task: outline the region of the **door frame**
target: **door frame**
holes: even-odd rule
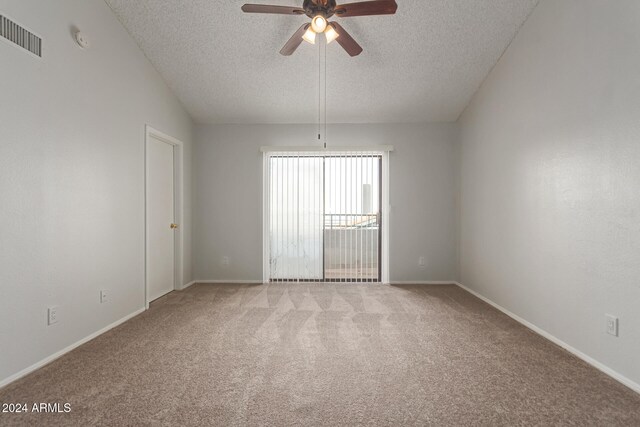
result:
[[[389,230],[391,209],[389,196],[390,170],[390,154],[395,148],[391,145],[382,145],[369,147],[335,147],[327,148],[305,147],[261,146],[263,168],[262,197],[262,230],[263,262],[263,284],[268,284],[270,280],[270,214],[269,210],[270,190],[270,164],[269,160],[272,156],[288,152],[304,152],[317,153],[321,156],[325,156],[329,153],[353,152],[365,154],[373,154],[381,157],[382,166],[380,170],[381,190],[380,211],[382,232],[379,240],[380,268],[381,272],[380,283],[390,284],[389,244],[390,234]]]
[[[174,232],[174,290],[182,289],[183,261],[184,235],[184,194],[183,190],[184,180],[184,146],[183,142],[154,128],[149,125],[145,125],[144,152],[144,167],[145,173],[144,182],[144,288],[145,309],[149,309],[149,304],[148,285],[147,280],[149,275],[148,268],[148,237],[149,233],[147,215],[147,199],[149,179],[149,169],[148,148],[151,137],[173,146],[174,160],[173,170],[174,192],[174,222],[180,226]]]

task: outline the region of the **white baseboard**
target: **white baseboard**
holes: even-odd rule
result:
[[[196,281],[192,281],[182,286],[179,290],[184,290],[196,283],[198,282]]]
[[[531,330],[566,350],[587,363],[619,382],[636,392],[640,394],[640,384],[635,382],[582,352],[568,344],[546,331],[540,328],[506,309],[489,299],[475,291],[456,281],[456,285],[482,300],[505,314]]]
[[[44,366],[52,362],[67,353],[87,342],[110,330],[145,311],[145,308],[140,308],[132,313],[89,335],[59,351],[22,370],[0,381],[0,389],[15,381]]]
[[[189,286],[196,283],[203,284],[260,284],[265,283],[261,280],[196,280],[184,286],[182,289],[185,289]],[[451,280],[449,281],[393,281],[385,284],[396,285],[455,285],[459,284],[455,281]],[[325,282],[330,284],[336,282]]]
[[[196,280],[192,283],[203,284],[263,284],[263,280]]]
[[[391,281],[390,285],[456,285],[459,284],[455,281]]]

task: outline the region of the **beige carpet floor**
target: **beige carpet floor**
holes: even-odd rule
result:
[[[336,284],[273,284],[269,285],[195,285],[185,291],[172,293],[153,304],[150,310],[86,344],[27,377],[0,390],[0,402],[69,402],[72,412],[57,414],[0,414],[0,425],[237,425],[355,425],[514,426],[519,425],[640,426],[640,396],[522,326],[456,286],[399,286]]]

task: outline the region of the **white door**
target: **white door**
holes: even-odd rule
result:
[[[152,301],[174,290],[175,272],[175,251],[174,234],[177,227],[174,223],[174,146],[164,142],[150,135],[147,142],[147,191],[146,195],[147,229],[147,302]]]

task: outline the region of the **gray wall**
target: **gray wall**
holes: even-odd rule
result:
[[[461,277],[462,283],[633,381],[640,382],[640,150],[640,2],[633,0],[609,2],[598,0],[542,0],[475,97],[463,117],[461,157]],[[606,313],[620,317],[620,338],[605,333]]]
[[[100,0],[4,0],[0,11],[43,37],[44,57],[39,59],[9,43],[0,42],[0,90],[3,100],[0,105],[0,383],[20,371],[144,307],[144,125],[148,124],[185,142],[186,169],[190,167],[192,122],[189,117],[104,2]],[[189,179],[185,184],[186,232],[183,283],[191,279],[189,252],[191,191]],[[81,28],[92,41],[91,49],[81,50],[72,38],[72,27]],[[59,323],[47,327],[47,306],[59,306]],[[99,289],[110,290],[110,303],[100,305]]]
[[[263,145],[302,146],[317,144],[316,125],[210,125],[197,127],[194,163],[195,198],[194,225],[197,232],[194,236],[194,275],[197,280],[262,280],[262,155],[258,148]],[[396,149],[390,156],[390,281],[448,281],[456,279],[455,154],[457,133],[455,125],[367,124],[361,125],[330,125],[327,135],[329,145],[346,146],[393,144]],[[423,269],[417,265],[419,256],[426,257],[426,265]],[[230,266],[222,266],[222,256],[231,257]]]

